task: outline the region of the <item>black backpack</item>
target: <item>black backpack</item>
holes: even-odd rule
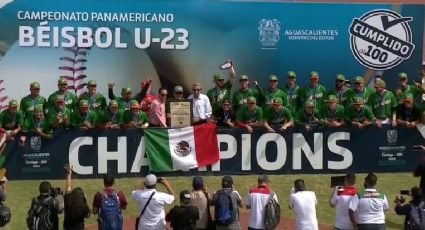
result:
[[[53,221],[52,221],[54,213],[52,213],[53,200],[54,198],[50,196],[41,200],[37,197],[33,198],[30,209],[28,211],[28,215],[26,220],[28,228],[28,229],[33,230],[49,230],[53,228]]]
[[[0,227],[2,227],[6,225],[6,224],[10,222],[11,218],[11,212],[9,207],[5,205],[1,202],[0,203]]]
[[[417,206],[412,204],[410,204],[411,208],[411,210],[409,214],[409,229],[416,230],[424,230],[425,228],[425,204],[424,202],[420,202]]]

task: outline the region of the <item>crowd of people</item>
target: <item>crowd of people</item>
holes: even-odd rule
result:
[[[68,90],[68,82],[64,77],[57,81],[58,90],[46,98],[39,94],[41,85],[37,82],[30,83],[30,94],[18,101],[14,99],[9,101],[8,108],[0,114],[0,127],[9,140],[19,136],[21,145],[25,143],[25,135],[18,135],[31,132],[45,138],[52,138],[52,133],[58,129],[80,128],[85,130],[94,128],[109,129],[158,127],[169,127],[171,115],[169,101],[191,101],[193,115],[191,124],[195,125],[207,122],[215,122],[218,126],[239,127],[252,134],[254,128],[263,128],[270,132],[283,131],[292,126],[297,125],[308,131],[316,127],[334,127],[351,126],[357,128],[362,128],[372,125],[380,127],[384,124],[414,128],[421,119],[424,105],[418,103],[425,91],[424,85],[414,81],[410,86],[407,73],[398,73],[398,87],[392,90],[388,90],[382,76],[375,76],[374,89],[368,87],[362,76],[357,76],[348,84],[344,75],[338,73],[335,78],[335,84],[331,89],[319,84],[319,72],[312,71],[309,76],[309,83],[303,87],[296,84],[297,74],[293,71],[288,71],[285,84],[279,84],[277,75],[269,75],[265,89],[261,87],[259,81],[251,81],[247,75],[239,75],[239,89],[232,89],[236,78],[235,71],[232,66],[228,69],[229,77],[226,81],[223,76],[218,74],[213,76],[214,87],[203,94],[201,84],[193,83],[191,93],[185,92],[181,85],[174,86],[171,98],[166,87],[160,87],[156,95],[151,92],[152,80],[148,78],[142,81],[139,92],[135,95],[130,87],[122,87],[120,98],[114,94],[114,83],[108,83],[108,103],[105,97],[97,91],[97,84],[95,80],[87,81],[87,91],[78,96]],[[425,77],[425,70],[420,73]]]

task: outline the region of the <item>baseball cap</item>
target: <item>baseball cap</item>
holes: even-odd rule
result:
[[[95,80],[89,80],[87,84],[89,86],[97,86],[97,84]]]
[[[203,178],[200,176],[195,176],[194,178],[193,176],[192,186],[194,190],[198,190],[202,188],[204,184],[203,182]]]
[[[224,77],[218,74],[216,74],[213,76],[213,80],[216,81],[220,80],[224,80]]]
[[[326,98],[325,102],[336,102],[337,100],[336,96],[334,95],[329,95],[327,99]]]
[[[251,96],[247,98],[247,103],[255,103],[256,102],[256,98]]]
[[[364,102],[364,100],[360,97],[355,97],[353,101],[353,104],[363,104]]]
[[[118,107],[118,102],[115,100],[111,100],[108,105],[108,107]]]
[[[43,105],[39,104],[35,106],[34,109],[34,113],[41,112],[43,112]]]
[[[58,85],[65,84],[67,84],[67,80],[64,78],[59,78],[58,83]]]
[[[123,93],[127,93],[130,92],[131,94],[131,88],[129,87],[123,87],[121,92]]]
[[[380,87],[385,88],[386,84],[384,80],[380,79],[378,79],[375,84],[375,86],[379,86]]]
[[[37,82],[32,82],[30,85],[30,89],[39,89],[40,88],[40,84]]]
[[[280,98],[276,98],[272,99],[272,104],[275,105],[282,105],[283,103],[282,99]]]
[[[139,108],[139,104],[137,100],[133,100],[132,99],[130,108]]]
[[[287,73],[287,77],[290,78],[296,78],[296,73],[293,71],[288,71]]]
[[[79,105],[81,107],[88,107],[89,105],[88,100],[80,100]]]
[[[315,79],[319,78],[319,76],[318,72],[314,71],[311,71],[309,77],[312,78],[317,78]]]
[[[188,204],[191,202],[191,194],[188,190],[184,190],[180,192],[180,199],[181,203]]]
[[[314,107],[314,102],[310,100],[309,100],[305,102],[304,106],[307,107]]]
[[[346,81],[345,80],[345,76],[342,74],[337,74],[336,76],[336,80]]]
[[[58,95],[57,97],[56,95],[55,102],[64,102],[64,96],[60,95]]]
[[[241,75],[239,80],[242,81],[249,80],[248,75]]]
[[[398,78],[401,80],[406,80],[407,78],[407,74],[403,72],[401,72],[398,74]]]
[[[8,107],[18,107],[18,103],[17,100],[13,99],[9,101],[9,103]]]
[[[357,76],[354,78],[354,82],[357,83],[364,83],[364,81],[363,77],[359,76]]]
[[[156,185],[157,181],[157,177],[153,174],[148,174],[145,178],[144,184],[147,186],[151,186]]]
[[[222,185],[225,186],[232,186],[233,184],[233,178],[230,176],[223,176],[222,181]]]
[[[403,96],[403,100],[406,101],[413,101],[413,95],[409,93],[410,94],[406,94]]]
[[[278,79],[276,75],[270,75],[269,77],[269,81],[278,81]]]
[[[178,85],[176,86],[175,86],[173,91],[176,92],[183,92],[183,87],[179,85]]]

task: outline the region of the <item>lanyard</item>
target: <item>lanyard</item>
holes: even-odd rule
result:
[[[109,111],[108,110],[108,115],[111,122],[115,123],[116,121],[116,114],[118,113],[113,113]]]
[[[38,121],[35,119],[33,120],[36,128],[40,128],[43,121],[42,119],[38,120]]]

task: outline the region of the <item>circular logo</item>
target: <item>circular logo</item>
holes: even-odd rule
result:
[[[403,17],[396,12],[388,10],[376,10],[365,13],[361,18],[355,18],[349,28],[350,38],[350,46],[354,56],[361,64],[372,69],[379,70],[384,70],[389,69],[398,65],[404,60],[409,59],[415,47],[415,46],[412,42],[412,34],[411,29],[408,23],[413,20],[412,17]]]

